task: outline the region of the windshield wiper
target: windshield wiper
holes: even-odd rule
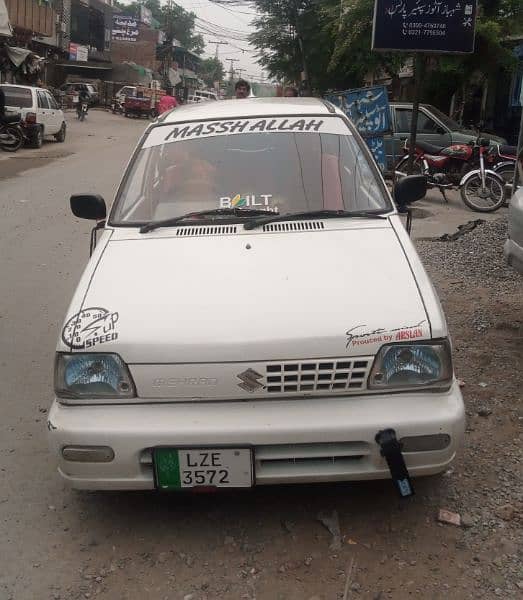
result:
[[[266,215],[268,211],[261,209],[237,208],[223,208],[206,210],[188,213],[180,216],[158,221],[152,221],[144,225],[140,229],[140,233],[146,233],[155,229],[163,227],[175,226],[189,219],[196,219],[200,217],[215,216],[225,216],[248,217],[262,215]],[[270,213],[274,215],[279,213]]]
[[[323,210],[301,212],[295,213],[288,213],[280,215],[274,214],[250,220],[244,223],[244,229],[250,230],[266,224],[274,222],[316,218],[356,218],[381,219],[387,217],[381,213],[362,211],[356,211],[334,210],[323,209]]]

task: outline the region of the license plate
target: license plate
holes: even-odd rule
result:
[[[241,448],[237,449],[233,448],[195,448],[186,449],[162,448],[155,448],[154,453],[154,465],[157,487],[162,490],[177,490],[185,488],[204,487],[223,487],[236,488],[251,487],[253,483],[252,454],[251,449]]]

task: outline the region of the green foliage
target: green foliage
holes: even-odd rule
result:
[[[165,31],[167,35],[179,41],[183,47],[199,55],[203,51],[205,44],[202,35],[194,33],[196,13],[186,11],[183,7],[173,3],[171,11],[166,5],[161,5],[159,0],[145,0],[145,2],[135,1],[128,3],[123,3],[118,0],[113,4],[127,15],[139,18],[140,12],[140,6],[143,5],[151,10],[153,18],[157,20],[160,24],[161,29]]]
[[[213,57],[201,60],[198,72],[199,77],[210,87],[213,87],[215,81],[223,82],[225,71],[223,65],[219,59]]]
[[[303,52],[313,87],[320,91],[361,86],[367,73],[386,72],[394,79],[408,56],[404,53],[380,53],[370,51],[374,0],[334,0],[253,0],[260,15],[255,21],[256,31],[251,37],[251,42],[259,51],[259,61],[274,77],[289,81],[299,81],[303,58],[299,40],[300,35],[303,42]],[[476,50],[472,55],[440,55],[435,66],[435,78],[427,78],[427,91],[437,82],[452,93],[458,85],[479,72],[487,77],[501,68],[510,70],[515,64],[510,48],[504,41],[509,35],[523,32],[522,0],[479,0],[480,8],[477,21]]]

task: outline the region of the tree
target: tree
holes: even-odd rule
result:
[[[222,82],[226,73],[225,72],[223,65],[219,59],[214,57],[204,59],[201,61],[198,74],[208,87],[213,87],[215,81]]]
[[[171,8],[167,5],[161,5],[159,0],[147,0],[144,2],[134,1],[128,4],[115,0],[115,6],[123,11],[126,15],[133,16],[137,18],[140,16],[140,6],[143,5],[151,10],[153,18],[160,23],[160,28],[165,31],[169,30],[173,38],[179,41],[184,48],[197,54],[201,54],[205,45],[203,37],[199,34],[195,33],[195,21],[196,17],[195,13],[187,11],[182,7],[172,2]]]
[[[347,0],[342,4],[337,0],[324,0],[320,2],[313,0],[253,0],[261,16],[255,20],[256,31],[250,39],[259,52],[259,62],[276,78],[298,82],[305,63],[313,87],[320,91],[327,89],[357,87],[362,85],[364,76],[379,67],[387,69],[394,65],[394,70],[399,70],[404,59],[397,55],[371,53],[370,44],[374,0]]]
[[[409,55],[405,53],[371,52],[371,40],[374,0],[256,0],[252,0],[261,16],[255,20],[256,31],[251,37],[252,44],[259,50],[259,62],[275,77],[298,82],[305,60],[313,86],[321,92],[327,89],[343,89],[362,86],[366,74],[383,72],[392,78],[394,88],[401,68]],[[521,0],[479,0],[480,5],[476,37],[476,50],[472,55],[449,56],[441,55],[432,62],[432,72],[425,82],[425,92],[433,98],[433,93],[440,92],[442,97],[450,98],[457,88],[479,72],[486,78],[501,67],[512,68],[513,62],[510,49],[504,41],[509,35],[523,31]]]

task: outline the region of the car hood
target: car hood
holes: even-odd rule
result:
[[[478,133],[476,131],[469,129],[460,129],[453,132],[454,136],[458,134],[474,140],[478,137]],[[503,137],[492,134],[485,132],[482,137],[489,139],[493,142],[501,144],[506,144],[507,140]]]
[[[368,226],[309,232],[264,233],[256,229],[252,234],[179,237],[171,230],[161,230],[128,239],[112,239],[92,258],[98,265],[87,269],[73,301],[63,328],[59,350],[118,352],[127,363],[195,363],[373,355],[384,342],[430,337],[430,322],[412,270],[396,233],[388,220],[369,222]]]

